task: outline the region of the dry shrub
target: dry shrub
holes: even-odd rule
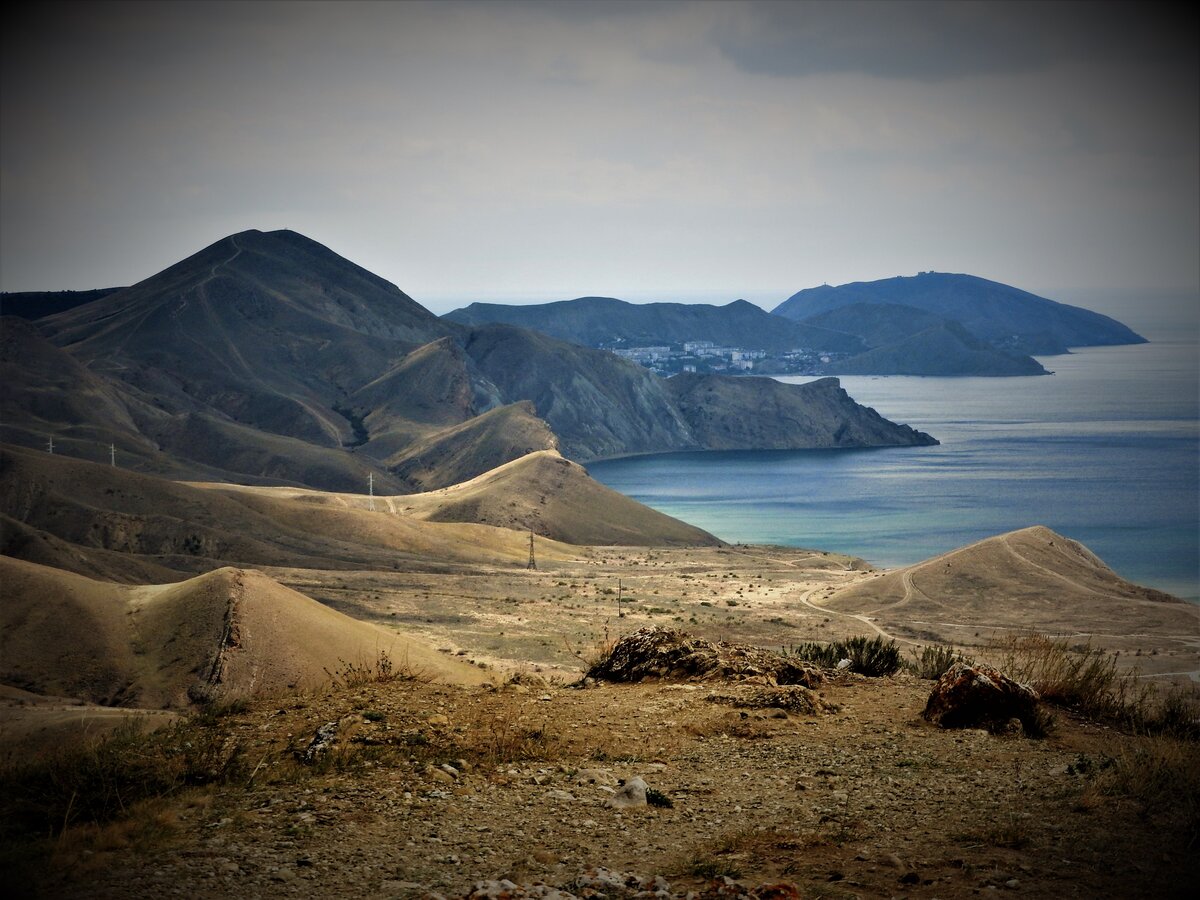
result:
[[[407,656],[398,663],[393,661],[386,650],[380,650],[375,662],[350,662],[339,660],[340,666],[336,672],[325,671],[335,685],[346,688],[357,688],[372,684],[379,684],[413,682],[428,682],[433,680],[428,674],[417,668],[410,665]]]
[[[1166,816],[1176,819],[1173,825],[1185,829],[1190,847],[1195,847],[1200,840],[1200,748],[1193,742],[1165,736],[1146,736],[1125,744],[1115,756],[1108,759],[1095,773],[1094,788],[1104,795],[1131,798],[1140,804],[1144,815]]]
[[[228,741],[222,732],[211,725],[180,724],[145,736],[133,722],[116,729],[107,739],[93,743],[66,746],[41,759],[8,767],[0,773],[0,822],[4,823],[4,836],[17,839],[55,834],[75,824],[103,823],[118,819],[144,800],[163,797],[189,786],[236,781],[246,776],[240,744]]]
[[[913,658],[911,662],[905,662],[904,667],[909,673],[921,679],[938,680],[955,663],[960,661],[970,664],[971,660],[965,656],[952,645],[926,645],[918,652],[915,648],[910,651]]]
[[[999,660],[999,668],[1015,680],[1028,684],[1046,701],[1073,710],[1091,718],[1112,721],[1139,728],[1149,717],[1154,687],[1138,683],[1134,674],[1118,672],[1116,658],[1089,644],[1073,650],[1066,641],[1035,633],[1004,637],[992,643],[990,650]]]

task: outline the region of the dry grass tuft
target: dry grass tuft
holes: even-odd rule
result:
[[[1045,701],[1070,709],[1090,718],[1110,722],[1130,732],[1169,735],[1194,740],[1200,737],[1200,692],[1195,688],[1176,687],[1162,694],[1152,685],[1139,680],[1136,671],[1118,672],[1116,657],[1089,644],[1072,647],[1066,641],[1032,633],[999,639],[991,645],[991,654],[998,659],[998,667],[1011,677],[1032,686]]]

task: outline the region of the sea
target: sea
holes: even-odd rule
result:
[[[603,483],[654,508],[709,531],[728,542],[799,546],[856,555],[879,567],[905,566],[996,534],[1040,523],[1086,545],[1122,577],[1200,603],[1200,351],[1194,327],[1144,332],[1152,342],[1133,346],[1086,348],[1038,359],[1054,375],[1015,378],[841,377],[840,382],[851,397],[888,418],[930,433],[942,443],[936,447],[827,450],[675,453],[624,458],[588,464],[590,473]],[[814,379],[792,376],[778,380],[800,383]]]

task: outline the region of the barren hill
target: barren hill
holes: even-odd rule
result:
[[[331,494],[282,488],[247,488],[223,484],[198,485],[179,483],[55,455],[5,447],[0,452],[0,511],[5,517],[3,552],[77,572],[125,581],[140,580],[168,570],[184,575],[223,565],[283,566],[335,569],[405,569],[424,571],[470,566],[521,564],[527,557],[526,535],[484,525],[425,522],[399,513],[395,501],[379,497],[374,512],[366,495]],[[547,555],[573,556],[575,550],[546,540],[543,550]]]
[[[346,663],[375,666],[382,650],[394,661],[458,683],[478,683],[484,679],[477,669],[445,657],[421,643],[331,610],[255,571],[222,568],[177,584],[130,586],[112,584],[1,556],[0,575],[5,585],[5,600],[0,609],[0,681],[38,693],[74,697],[106,705],[157,708],[183,708],[200,700],[256,695],[274,695],[323,682]]]
[[[402,498],[405,510],[420,518],[442,522],[479,522],[506,528],[527,529],[576,545],[624,545],[695,546],[720,544],[712,535],[644,506],[590,479],[582,467],[565,459],[553,450],[538,450],[466,482],[441,490]]]
[[[1161,592],[1128,582],[1112,571],[1086,547],[1041,525],[993,537],[917,564],[853,584],[816,600],[823,608],[871,620],[891,634],[917,636],[933,635],[961,642],[985,624],[994,627],[1070,634],[1127,635],[1150,633],[1185,635],[1200,635],[1200,609]]]

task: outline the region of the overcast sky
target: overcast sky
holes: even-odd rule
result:
[[[133,283],[231,233],[251,228],[297,230],[386,278],[438,313],[472,300],[535,301],[599,294],[634,300],[753,300],[770,308],[800,288],[933,270],[968,272],[1077,302],[1090,291],[1195,290],[1200,282],[1200,100],[1194,23],[1153,4],[788,3],[245,3],[29,4],[5,20],[0,135],[0,289],[77,289]]]

